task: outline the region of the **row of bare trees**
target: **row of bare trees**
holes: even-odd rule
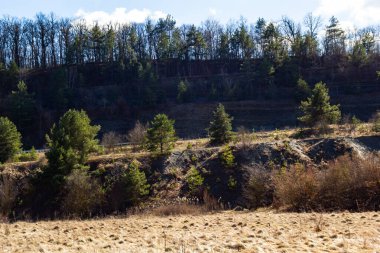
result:
[[[39,12],[34,19],[22,19],[7,17],[0,19],[0,63],[6,66],[14,62],[21,68],[43,68],[68,64],[99,63],[119,61],[126,62],[133,60],[163,60],[170,59],[193,60],[266,58],[275,61],[281,61],[286,57],[297,57],[312,63],[318,56],[342,56],[349,55],[356,60],[366,59],[372,55],[380,53],[380,45],[379,41],[380,27],[367,27],[353,31],[344,31],[335,17],[330,18],[328,25],[324,27],[321,18],[307,14],[302,25],[287,17],[283,17],[280,22],[270,22],[260,17],[255,24],[249,24],[243,17],[240,21],[231,22],[224,26],[217,21],[208,19],[199,26],[191,25],[176,25],[176,21],[171,16],[155,21],[148,19],[145,23],[115,24],[102,25],[96,24],[87,24],[83,21],[60,18],[53,14],[45,15]]]

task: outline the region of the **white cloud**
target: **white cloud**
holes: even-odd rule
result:
[[[211,16],[216,16],[217,14],[217,10],[214,8],[209,8],[209,12]]]
[[[343,28],[351,29],[355,27],[362,27],[370,25],[375,25],[380,23],[380,1],[376,0],[319,0],[319,4],[318,8],[314,12],[314,14],[322,16],[327,21],[332,15],[336,16],[339,20]]]
[[[154,20],[158,20],[160,18],[164,18],[168,15],[161,11],[154,11],[147,9],[141,9],[143,10],[135,9],[129,10],[128,12],[126,8],[117,8],[111,13],[109,13],[102,11],[87,12],[81,9],[76,12],[75,17],[78,19],[83,19],[87,24],[92,24],[96,22],[101,25],[112,23],[128,23],[135,22],[140,23],[145,21],[148,17]]]

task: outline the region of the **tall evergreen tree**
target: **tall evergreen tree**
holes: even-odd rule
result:
[[[210,143],[213,144],[224,144],[229,142],[232,138],[232,127],[231,122],[233,118],[229,116],[229,114],[225,112],[225,109],[223,105],[219,104],[216,109],[213,113],[213,117],[212,120],[208,129],[208,133],[210,138]]]

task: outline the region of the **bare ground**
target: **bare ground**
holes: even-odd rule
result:
[[[323,214],[315,213],[277,213],[267,210],[255,212],[234,212],[230,211],[214,214],[190,216],[161,217],[142,215],[134,216],[127,218],[112,218],[84,221],[43,221],[34,223],[22,222],[11,224],[0,224],[0,252],[7,252],[154,252],[301,252],[380,252],[380,213],[373,212],[363,213],[327,213]]]

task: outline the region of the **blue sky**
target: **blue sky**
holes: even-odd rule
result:
[[[236,20],[243,16],[251,23],[255,22],[259,16],[269,20],[278,21],[284,14],[297,21],[302,21],[304,15],[310,12],[321,15],[326,24],[330,16],[336,15],[343,25],[347,27],[373,25],[380,25],[380,0],[374,0],[259,0],[192,0],[188,1],[172,0],[10,0],[0,0],[0,15],[6,15],[31,18],[38,12],[48,13],[53,12],[61,17],[81,17],[91,22],[97,20],[104,22],[113,21],[143,21],[148,15],[154,19],[170,14],[176,19],[179,24],[190,23],[198,24],[210,17],[219,21],[225,23],[232,19]]]

